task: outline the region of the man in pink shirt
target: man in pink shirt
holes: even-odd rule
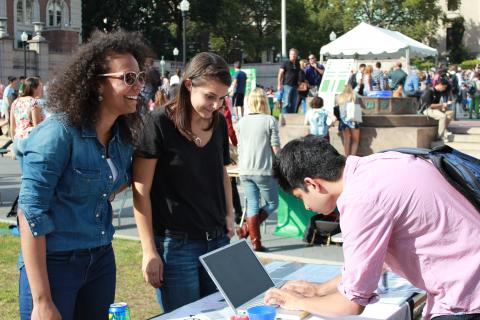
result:
[[[480,319],[480,214],[468,200],[448,183],[432,164],[415,156],[392,152],[382,153],[364,157],[351,156],[346,160],[330,144],[313,135],[289,142],[278,155],[274,171],[281,187],[303,200],[305,207],[318,213],[328,213],[338,206],[344,244],[343,248],[345,261],[342,275],[323,284],[315,284],[302,281],[290,281],[280,289],[269,289],[265,299],[266,303],[277,304],[287,309],[304,310],[317,315],[330,317],[360,314],[366,305],[377,301],[378,297],[375,291],[385,263],[396,273],[404,277],[417,287],[427,291],[427,301],[424,311],[424,319]]]

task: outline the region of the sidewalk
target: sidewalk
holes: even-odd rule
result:
[[[266,222],[266,231],[262,226],[262,242],[269,250],[269,252],[256,254],[262,259],[295,261],[306,263],[342,263],[343,259],[343,254],[340,246],[333,245],[326,247],[315,246],[313,247],[306,247],[301,239],[295,238],[278,237],[273,235],[276,224],[276,217],[273,217]],[[19,191],[21,175],[18,162],[11,159],[10,155],[6,155],[0,158],[0,222],[16,223],[16,218],[5,218],[12,204]],[[124,193],[118,194],[112,204],[114,212],[113,224],[116,229],[116,237],[135,240],[139,240],[132,209],[132,198],[131,189],[127,189]],[[118,213],[123,201],[125,201],[120,219],[119,220]],[[6,142],[2,135],[0,138],[0,145]],[[238,241],[236,235],[231,241]],[[242,193],[241,186],[239,186],[239,192]]]

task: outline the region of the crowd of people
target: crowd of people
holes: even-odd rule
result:
[[[466,296],[478,289],[479,246],[468,238],[478,234],[480,219],[472,205],[454,189],[425,161],[394,153],[357,158],[360,133],[359,123],[346,116],[347,105],[360,105],[360,94],[389,89],[404,91],[417,81],[404,73],[399,63],[386,79],[379,63],[374,67],[361,65],[336,99],[337,108],[332,113],[326,110],[317,92],[325,70],[313,54],[298,62],[298,50],[291,49],[278,74],[278,91],[282,92],[282,113],[296,112],[307,100],[310,108],[304,111],[311,135],[291,142],[281,149],[277,121],[268,102],[273,89],[254,88],[247,93],[247,76],[239,62],[235,62],[233,78],[226,62],[217,54],[204,52],[195,55],[181,72],[178,68],[172,77],[160,74],[154,65],[151,51],[140,34],[116,30],[110,33],[95,32],[50,84],[46,101],[42,99],[42,81],[36,77],[25,78],[17,90],[17,79],[10,76],[8,86],[3,90],[2,127],[9,126],[14,152],[23,172],[18,204],[18,218],[21,237],[19,299],[21,319],[105,319],[115,296],[116,265],[112,242],[114,232],[112,202],[117,194],[132,185],[134,214],[141,242],[143,277],[155,290],[158,301],[167,312],[211,294],[216,288],[198,257],[228,244],[235,233],[241,238],[249,237],[254,251],[268,251],[261,241],[260,225],[278,208],[278,186],[303,200],[306,208],[326,215],[338,206],[344,238],[345,266],[342,276],[322,285],[292,281],[282,288],[269,291],[265,301],[289,309],[301,309],[325,316],[357,314],[377,297],[375,291],[384,263],[427,292],[426,317],[479,312],[480,300]],[[439,74],[422,88],[413,86],[413,94],[421,100],[426,115],[434,118],[447,113],[451,88],[453,73]],[[336,119],[343,138],[346,157],[340,155],[329,143],[328,129]],[[239,198],[236,180],[231,178],[228,171],[233,161],[237,162],[238,174],[246,199],[244,211]],[[444,282],[437,275],[443,268],[453,270]],[[464,237],[455,232],[460,225],[465,231]],[[457,246],[461,247],[462,255],[454,253]],[[452,272],[463,266],[465,273]],[[410,195],[404,190],[417,190]]]

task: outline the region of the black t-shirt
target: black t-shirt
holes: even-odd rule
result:
[[[428,88],[430,89],[425,90],[421,97],[421,109],[424,110],[430,107],[431,104],[436,104],[440,103],[442,92],[438,91],[433,88]]]
[[[160,108],[153,111],[146,116],[145,128],[140,141],[140,146],[136,151],[136,155],[145,158],[159,158],[156,166],[150,195],[151,199],[153,227],[155,235],[162,235],[165,229],[190,233],[206,232],[225,228],[226,206],[223,179],[223,167],[230,163],[227,125],[224,117],[220,115],[218,123],[214,129],[210,141],[203,147],[199,147],[180,133],[168,116],[165,108]]]
[[[297,88],[300,66],[298,61],[295,61],[295,63],[293,63],[289,60],[283,62],[281,68],[284,69],[283,85],[289,85]]]

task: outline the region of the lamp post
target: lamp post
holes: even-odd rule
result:
[[[24,31],[21,35],[21,40],[23,45],[24,59],[24,76],[26,79],[26,66],[27,62],[26,53],[26,47],[28,38],[28,34]]]
[[[177,57],[179,53],[178,47],[177,49],[176,46],[173,50],[174,59],[175,65],[175,70],[177,67]]]
[[[180,9],[182,13],[183,33],[183,48],[182,52],[183,58],[183,66],[185,69],[186,61],[186,19],[190,6],[190,4],[188,0],[182,0],[180,4]]]
[[[329,36],[330,41],[335,41],[337,36],[336,35],[334,31],[332,31]]]
[[[164,56],[162,56],[161,59],[160,63],[161,71],[161,76],[163,77],[165,73],[164,70],[165,72],[165,63]]]

